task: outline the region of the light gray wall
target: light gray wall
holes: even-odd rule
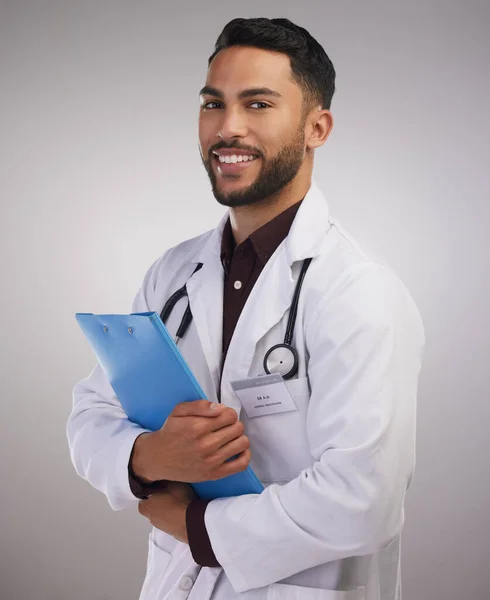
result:
[[[335,128],[326,146],[316,154],[315,177],[328,197],[332,213],[359,241],[381,252],[409,287],[423,315],[428,343],[420,384],[417,474],[407,502],[403,573],[405,600],[488,600],[490,595],[489,376],[489,122],[490,6],[488,1],[362,2],[258,2],[178,2],[169,9],[166,2],[2,0],[0,6],[0,86],[1,318],[0,589],[1,600],[128,600],[137,598],[146,562],[146,521],[133,511],[113,513],[102,496],[74,474],[64,433],[74,383],[89,373],[95,361],[74,319],[74,312],[128,312],[148,265],[168,247],[215,225],[222,212],[212,196],[197,150],[198,91],[204,82],[207,58],[224,23],[237,16],[286,16],[305,27],[323,44],[339,74],[333,105]]]

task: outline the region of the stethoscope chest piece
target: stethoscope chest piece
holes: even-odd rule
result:
[[[286,343],[278,344],[269,349],[264,358],[263,367],[267,374],[279,373],[284,379],[288,379],[292,377],[296,374],[298,367],[298,357],[296,349],[292,346]]]

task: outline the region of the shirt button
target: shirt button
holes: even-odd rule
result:
[[[242,285],[242,282],[238,280],[234,282],[234,288],[237,290],[241,289]]]
[[[179,583],[179,587],[183,590],[190,590],[193,586],[193,579],[187,576],[183,576],[185,577],[182,577]]]

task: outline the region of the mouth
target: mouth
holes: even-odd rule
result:
[[[256,163],[259,159],[258,155],[240,154],[238,152],[235,154],[231,154],[221,155],[213,151],[212,153],[213,161],[217,168],[218,172],[225,174],[228,173],[240,173],[250,168],[252,164]]]

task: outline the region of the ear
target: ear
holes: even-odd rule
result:
[[[311,115],[309,118],[309,126],[310,134],[306,142],[307,148],[314,149],[323,145],[329,136],[334,124],[333,116],[330,110],[323,109],[322,110],[320,105],[313,110]]]

